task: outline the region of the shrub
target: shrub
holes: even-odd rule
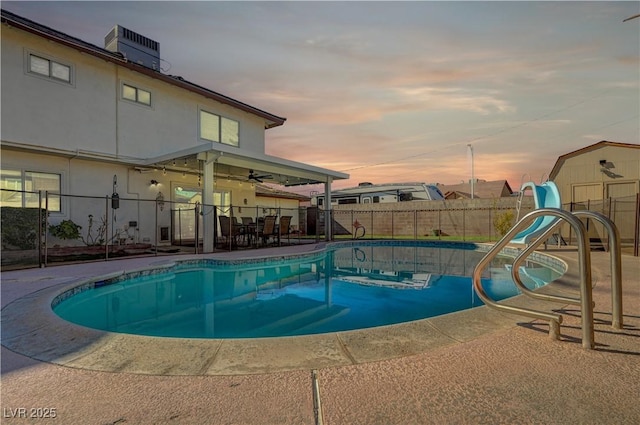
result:
[[[94,220],[93,215],[88,215],[88,225],[86,235],[86,237],[81,234],[80,231],[83,227],[70,220],[63,220],[60,224],[49,226],[49,232],[54,236],[61,239],[73,240],[80,239],[87,246],[105,245],[105,236],[107,228],[105,218],[102,217],[98,226],[94,229]],[[94,236],[94,230],[96,234]]]
[[[508,210],[504,212],[496,212],[496,213],[493,219],[493,224],[496,230],[500,235],[502,237],[513,227],[514,213],[510,210]]]
[[[83,227],[78,225],[71,220],[64,220],[57,225],[49,225],[49,232],[55,237],[66,240],[75,240],[81,238],[80,229]]]

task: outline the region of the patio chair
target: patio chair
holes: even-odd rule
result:
[[[230,247],[237,246],[237,240],[242,234],[241,227],[237,225],[237,219],[232,221],[230,217],[221,215],[219,217],[221,234],[225,241]]]
[[[279,243],[282,239],[282,236],[286,235],[287,237],[287,241],[290,245],[290,225],[292,217],[293,216],[283,216],[280,218],[280,222],[278,226],[278,239]]]
[[[232,218],[232,222],[237,234],[237,239],[241,239],[245,241],[248,246],[249,242],[249,238],[248,237],[250,236],[248,231],[247,226],[245,226],[244,222],[242,223],[239,222],[237,217],[233,216]]]
[[[244,233],[247,238],[248,244],[251,245],[253,244],[255,236],[256,236],[257,224],[254,222],[252,217],[241,217],[242,223],[241,225]]]
[[[277,237],[276,228],[276,216],[266,216],[264,219],[264,223],[261,229],[258,233],[258,236],[261,238],[264,245],[267,245],[269,239]]]

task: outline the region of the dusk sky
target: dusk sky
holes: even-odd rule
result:
[[[640,144],[640,18],[622,22],[640,12],[640,2],[212,2],[2,2],[3,8],[103,48],[105,36],[116,23],[159,42],[162,70],[287,119],[284,125],[266,132],[268,154],[347,173],[352,179],[335,183],[334,188],[355,186],[360,182],[434,182],[456,184],[472,176],[467,144],[473,145],[475,177],[487,180],[507,179],[515,192],[523,179],[538,181],[550,172],[559,156],[603,140]]]

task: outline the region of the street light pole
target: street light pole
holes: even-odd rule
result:
[[[470,183],[471,191],[471,199],[474,199],[474,187],[475,183],[474,172],[474,163],[473,152],[473,148],[471,144],[467,144],[470,155],[471,165],[471,179]]]

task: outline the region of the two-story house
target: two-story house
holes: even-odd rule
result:
[[[215,222],[211,213],[216,206],[256,206],[255,182],[259,180],[286,186],[322,183],[330,194],[332,181],[349,178],[346,174],[265,154],[265,131],[284,124],[286,119],[176,76],[162,73],[159,43],[121,26],[116,26],[106,35],[104,47],[99,47],[2,9],[2,127],[1,131],[2,161],[1,188],[32,193],[2,192],[2,206],[37,207],[39,190],[47,196],[40,203],[47,206],[51,223],[71,219],[87,228],[87,216],[101,217],[103,209],[112,232],[125,230],[137,240],[157,242],[160,227],[176,235],[178,223],[195,215],[181,216],[179,205],[189,206],[194,199],[200,202],[201,232],[205,253],[213,250]],[[160,209],[155,198],[171,205]],[[94,197],[85,199],[76,195]]]

